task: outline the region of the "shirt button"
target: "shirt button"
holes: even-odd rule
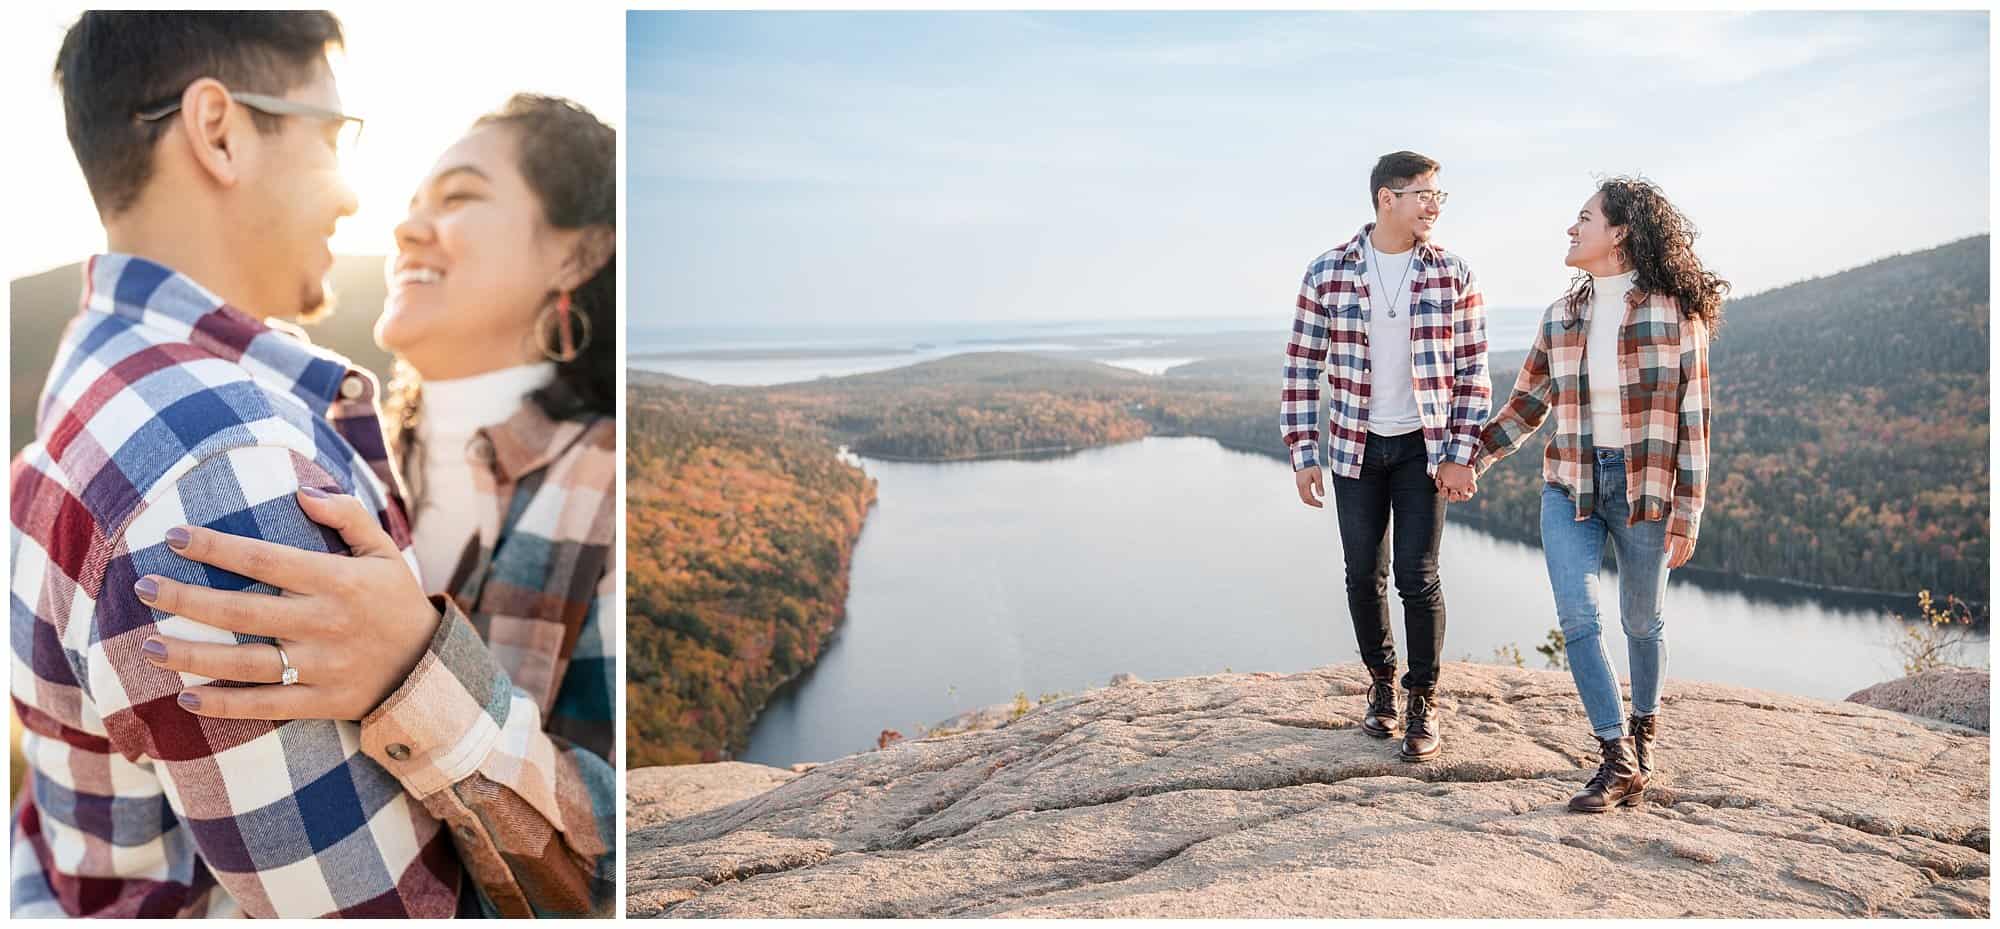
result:
[[[474,842],[478,836],[477,832],[469,825],[459,825],[456,830],[458,837],[463,841],[469,843]]]
[[[357,399],[363,395],[366,389],[365,381],[361,375],[354,373],[350,373],[342,379],[339,390],[341,396],[346,399],[351,400]]]
[[[391,759],[399,762],[408,760],[411,754],[408,746],[402,743],[393,743],[386,747],[386,752]]]

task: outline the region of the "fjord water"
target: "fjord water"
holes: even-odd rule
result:
[[[1286,463],[1198,438],[1152,438],[1056,458],[933,464],[862,461],[880,491],[855,552],[846,621],[815,667],[776,696],[756,721],[744,760],[776,765],[825,760],[871,748],[884,728],[915,737],[927,726],[970,708],[1101,686],[1120,671],[1157,679],[1234,670],[1288,672],[1358,660],[1344,601],[1338,533],[1330,494],[1324,511],[1299,504]],[[1723,682],[1833,700],[1901,673],[1893,644],[1904,632],[1879,602],[1823,592],[1770,597],[1705,585],[1676,576],[1667,595],[1668,695],[1680,679]],[[1540,549],[1449,521],[1441,552],[1448,619],[1445,658],[1493,661],[1497,647],[1518,647],[1529,668],[1546,666],[1534,649],[1557,624]],[[1599,587],[1608,646],[1624,680],[1627,665],[1616,609],[1617,576],[1607,569]],[[1390,597],[1399,648],[1404,636],[1392,585]],[[1960,660],[1986,663],[1984,641]]]

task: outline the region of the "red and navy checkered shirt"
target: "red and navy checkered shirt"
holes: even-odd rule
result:
[[[355,495],[375,511],[415,573],[408,529],[374,405],[376,384],[365,371],[227,305],[186,277],[142,259],[106,254],[87,267],[83,309],[65,333],[40,404],[36,438],[13,463],[11,500],[12,688],[29,774],[12,832],[11,906],[17,916],[454,915],[469,860],[485,907],[514,912],[570,910],[612,865],[599,795],[609,795],[607,764],[585,765],[542,731],[541,699],[512,686],[508,666],[532,648],[489,649],[459,606],[445,601],[438,632],[408,682],[363,722],[214,720],[186,713],[175,701],[179,691],[207,679],[157,668],[141,658],[139,644],[153,634],[210,642],[260,641],[152,609],[138,600],[131,585],[147,573],[220,589],[277,593],[267,585],[181,558],[164,544],[166,530],[189,523],[317,551],[345,551],[338,535],[306,518],[293,496],[302,486]]]
[[[1322,254],[1309,265],[1302,284],[1286,358],[1281,405],[1281,428],[1296,471],[1321,464],[1318,415],[1322,367],[1330,386],[1330,421],[1324,443],[1328,465],[1336,477],[1359,478],[1368,431],[1371,378],[1368,333],[1370,314],[1388,308],[1368,290],[1366,253],[1372,222],[1344,245]],[[1432,475],[1443,461],[1470,466],[1491,401],[1483,300],[1471,270],[1463,259],[1427,242],[1419,242],[1407,302],[1411,340],[1413,388]]]

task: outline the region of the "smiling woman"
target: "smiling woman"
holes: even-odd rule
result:
[[[311,316],[322,303],[336,221],[356,213],[358,192],[346,179],[366,102],[343,94],[328,54],[360,43],[332,13],[268,13],[85,13],[65,34],[57,75],[75,155],[90,182],[111,251],[85,263],[83,305],[57,348],[31,442],[14,469],[14,590],[38,609],[14,613],[18,707],[27,780],[15,828],[14,915],[63,915],[612,915],[615,874],[614,667],[621,598],[609,581],[616,514],[615,131],[577,102],[518,93],[444,150],[395,229],[388,304],[376,332],[401,365],[384,423],[377,378],[274,318]],[[518,85],[494,81],[471,89],[492,102]],[[617,48],[615,24],[595,41]]]

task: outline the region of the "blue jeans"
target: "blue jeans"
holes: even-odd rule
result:
[[[1613,544],[1619,576],[1621,618],[1626,638],[1631,675],[1632,713],[1649,716],[1657,711],[1666,655],[1662,606],[1668,571],[1665,547],[1665,520],[1649,520],[1630,527],[1623,451],[1597,449],[1593,451],[1597,497],[1594,511],[1588,519],[1577,522],[1575,502],[1565,490],[1553,485],[1544,485],[1540,523],[1545,557],[1566,649],[1567,661],[1594,732],[1600,739],[1615,739],[1625,735],[1619,683],[1601,634],[1598,604],[1598,581],[1607,535]]]

